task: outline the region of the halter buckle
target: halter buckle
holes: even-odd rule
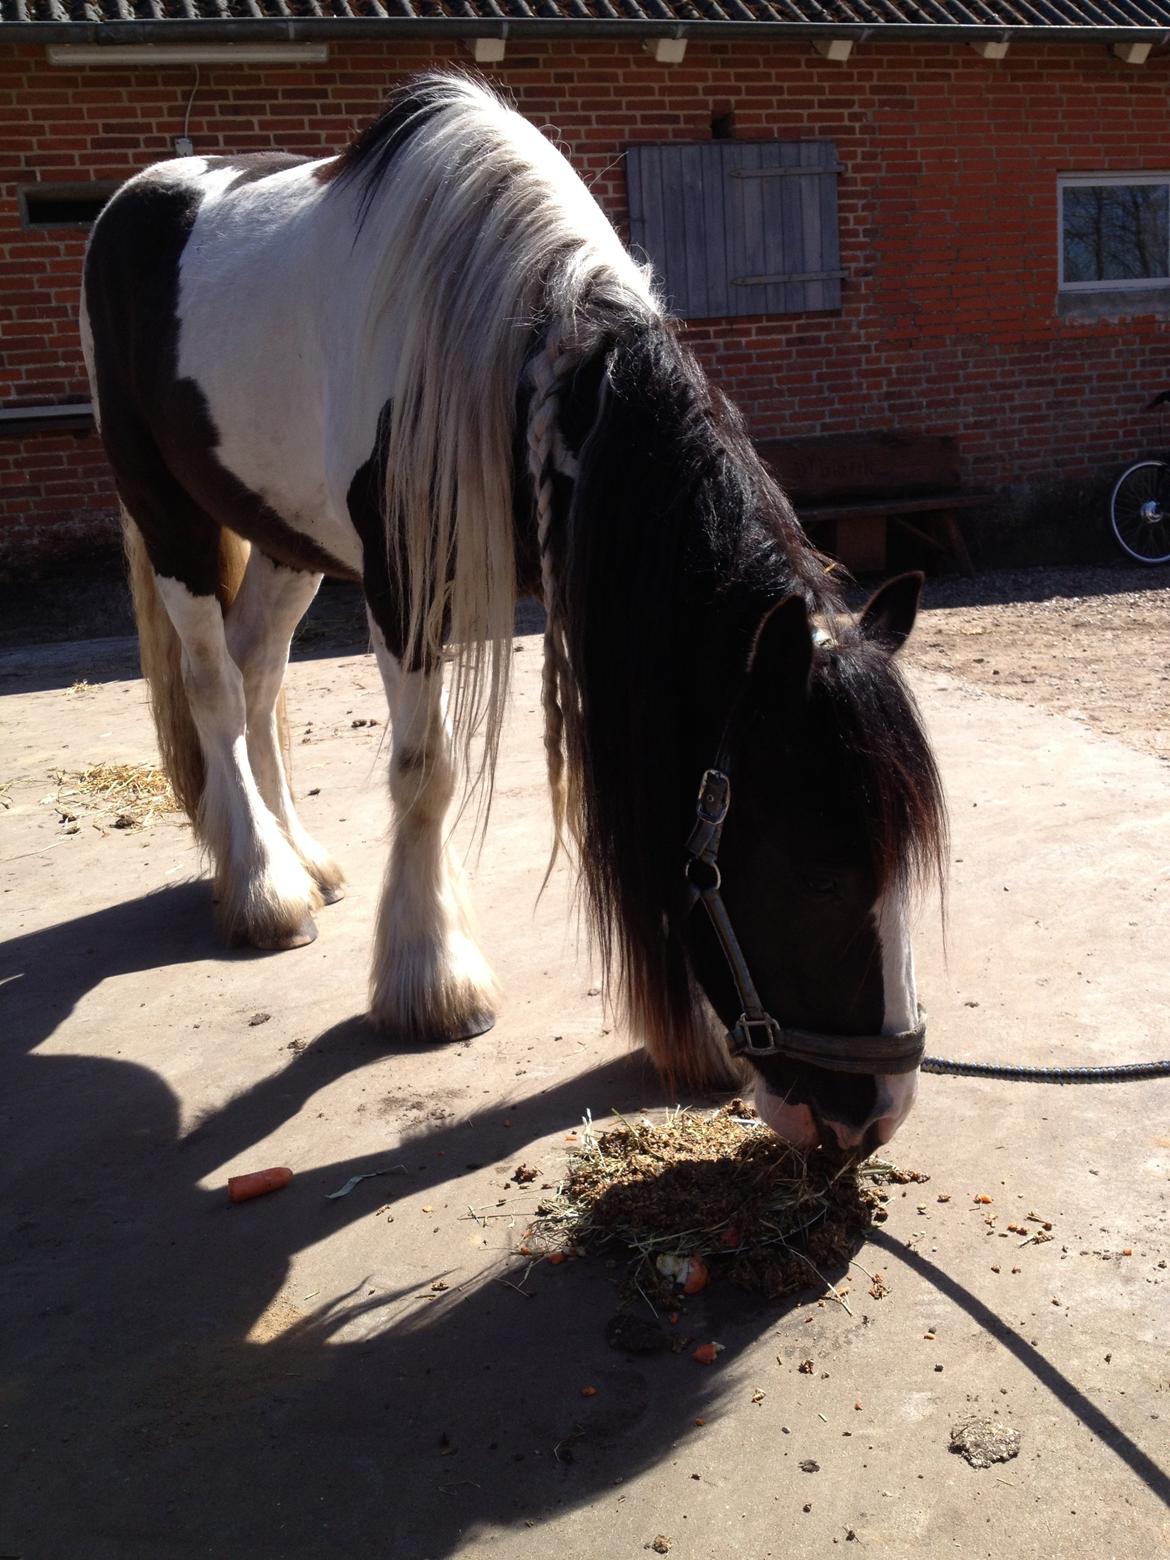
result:
[[[743,1055],[750,1058],[772,1057],[783,1053],[780,1041],[783,1030],[776,1020],[766,1013],[752,1018],[743,1012],[733,1028],[728,1031],[727,1041],[729,1053],[733,1056]],[[763,1036],[762,1043],[757,1043],[754,1036],[757,1031]]]
[[[725,820],[730,806],[730,780],[726,773],[716,768],[708,768],[703,775],[696,807],[698,819],[714,828],[721,826]]]

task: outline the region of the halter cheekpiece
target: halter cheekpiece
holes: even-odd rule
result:
[[[835,1071],[855,1073],[906,1073],[918,1069],[925,1051],[926,1019],[920,1008],[918,1025],[913,1030],[891,1035],[831,1035],[781,1025],[763,1006],[722,898],[718,853],[722,831],[732,800],[727,756],[721,750],[715,767],[705,770],[697,799],[695,821],[687,840],[685,874],[689,886],[691,907],[703,903],[736,988],[741,1008],[740,1017],[727,1033],[728,1052],[751,1060],[781,1057]]]

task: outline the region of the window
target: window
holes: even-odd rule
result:
[[[840,309],[841,291],[837,206],[837,175],[841,171],[834,144],[826,141],[744,142],[722,140],[698,144],[637,145],[628,149],[626,159],[632,243],[650,258],[672,309],[683,319]]]
[[[1082,175],[1062,177],[1059,188],[1061,234],[1060,289],[1079,292],[1166,287],[1170,282],[1170,175]]]
[[[115,180],[88,184],[46,183],[22,189],[19,194],[22,219],[26,227],[64,227],[91,226],[119,185]]]

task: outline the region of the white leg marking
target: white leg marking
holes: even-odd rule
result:
[[[395,817],[394,838],[379,911],[371,986],[371,1018],[381,1027],[419,1039],[441,1039],[478,1033],[492,1024],[496,985],[475,939],[462,868],[445,835],[445,822],[455,787],[450,738],[444,717],[441,670],[432,674],[404,672],[371,619],[372,636],[387,695],[393,730],[390,788]]]
[[[282,749],[278,699],[286,671],[292,633],[318,590],[322,577],[278,566],[253,547],[242,585],[227,614],[226,637],[228,651],[243,675],[247,716],[247,745],[250,764],[262,799],[318,886],[327,904],[342,897],[343,874],[333,857],[306,830],[298,817],[289,784]]]
[[[249,760],[246,730],[247,718],[244,679],[228,653],[222,612],[215,598],[195,596],[174,578],[158,577],[159,592],[182,643],[183,681],[204,756],[206,778],[197,827],[200,839],[213,858],[221,924],[229,940],[246,940],[265,948],[298,946],[313,939],[312,911],[321,897],[261,796]]]

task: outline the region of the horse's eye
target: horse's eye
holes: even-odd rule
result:
[[[839,881],[836,875],[827,871],[808,871],[800,874],[800,881],[802,886],[808,893],[819,896],[832,896],[839,890]]]

